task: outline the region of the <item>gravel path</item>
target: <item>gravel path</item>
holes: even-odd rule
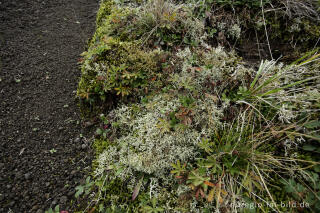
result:
[[[95,15],[98,8],[98,0],[0,0],[0,160],[0,212],[43,212],[59,203],[63,210],[71,209],[71,200],[74,196],[74,189],[85,176],[85,172],[89,169],[92,157],[85,138],[79,138],[80,134],[86,135],[86,130],[81,127],[79,112],[75,98],[75,92],[80,74],[77,62],[80,53],[84,50],[87,39],[91,37],[94,30]]]

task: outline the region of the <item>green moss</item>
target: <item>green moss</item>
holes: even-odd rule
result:
[[[96,24],[97,28],[100,27],[104,19],[106,19],[111,13],[114,8],[115,3],[114,2],[113,0],[103,0],[100,5],[98,12],[97,11]]]
[[[103,206],[104,208],[110,210],[106,212],[117,212],[121,211],[121,212],[125,210],[125,212],[134,212],[135,208],[136,210],[139,203],[138,200],[132,201],[132,194],[127,190],[126,183],[125,183],[119,179],[111,180],[112,181],[104,182],[102,178],[100,181],[96,181],[96,184],[100,186],[100,189],[102,189],[102,195],[103,195],[99,201],[100,202],[95,205],[98,206]]]
[[[302,22],[303,24],[304,29],[308,36],[309,34],[310,38],[314,40],[314,39],[318,39],[320,36],[320,25],[317,23],[310,22],[310,20],[305,20]]]
[[[158,55],[158,51],[144,51],[140,46],[140,42],[123,42],[112,37],[104,37],[98,46],[92,46],[88,51],[84,53],[84,61],[82,65],[82,74],[78,89],[78,96],[88,99],[94,97],[104,101],[107,95],[113,94],[125,96],[135,93],[137,95],[142,94],[147,89],[151,89],[154,82],[150,79],[159,79],[161,76],[158,69],[156,56]]]
[[[106,36],[111,36],[119,39],[122,41],[133,41],[135,40],[134,33],[136,32],[131,32],[130,28],[131,30],[130,20],[133,16],[135,14],[135,10],[134,9],[114,7],[112,8],[112,12],[108,13],[108,8],[104,9],[107,10],[102,14],[106,14],[105,15],[102,21],[101,19],[98,25],[97,23],[97,28],[95,33],[91,41],[90,45],[98,45],[102,39]]]
[[[313,46],[317,41],[320,35],[320,28],[319,23],[315,22],[311,22],[308,18],[297,18],[289,20],[288,21],[288,17],[270,14],[266,17],[267,21],[267,25],[269,36],[271,41],[281,41],[282,44],[287,43],[287,44],[291,43],[296,45],[297,47],[302,49],[302,51],[306,51],[309,47],[313,47]],[[259,34],[263,35],[265,29],[261,29]]]
[[[105,150],[107,149],[110,144],[110,142],[106,140],[98,139],[97,138],[94,142],[93,147],[95,151],[95,155],[98,156]]]

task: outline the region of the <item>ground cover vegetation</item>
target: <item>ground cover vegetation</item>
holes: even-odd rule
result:
[[[83,211],[96,212],[293,212],[305,211],[316,212],[320,210],[319,157],[320,62],[317,45],[320,37],[319,18],[319,2],[294,0],[284,1],[261,0],[255,1],[236,0],[180,1],[151,0],[147,1],[103,0],[96,21],[97,29],[80,61],[82,74],[77,93],[81,101],[82,110],[86,116],[99,116],[102,126],[96,130],[94,144],[96,155],[92,172],[84,184],[77,187],[76,197],[89,200]],[[118,103],[111,109],[105,107],[111,98]],[[249,45],[254,48],[255,55],[243,53]],[[254,38],[254,42],[248,43],[248,38]]]

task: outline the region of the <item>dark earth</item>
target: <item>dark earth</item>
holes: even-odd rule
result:
[[[87,41],[94,32],[96,12],[98,8],[98,0],[0,0],[0,142],[0,212],[33,212],[40,213],[59,204],[61,210],[72,211],[76,205],[74,197],[75,187],[83,181],[88,173],[93,155],[89,147],[89,139],[85,137],[90,131],[82,126],[79,110],[75,96],[75,92],[80,75],[79,66],[77,62],[81,54],[85,49]]]

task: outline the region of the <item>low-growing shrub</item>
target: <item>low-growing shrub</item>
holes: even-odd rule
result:
[[[151,209],[174,211],[194,212],[204,209],[211,211],[218,209],[228,209],[228,211],[238,211],[237,203],[273,204],[262,208],[266,210],[286,211],[286,208],[278,208],[275,204],[280,200],[273,195],[282,186],[282,182],[274,183],[274,179],[284,180],[290,177],[299,182],[300,178],[309,173],[303,169],[304,165],[315,166],[316,162],[298,158],[294,154],[302,142],[315,136],[298,129],[304,122],[317,116],[319,112],[311,110],[320,102],[309,93],[317,87],[319,79],[312,78],[311,73],[319,76],[317,71],[301,65],[277,65],[273,62],[263,62],[258,71],[246,68],[239,58],[232,53],[227,54],[222,48],[213,48],[205,50],[187,48],[176,53],[176,62],[180,68],[170,75],[167,87],[160,92],[147,96],[137,104],[122,105],[105,116],[110,123],[107,139],[103,139],[106,147],[96,159],[94,176],[98,183],[98,193],[94,199],[95,205],[110,206],[144,212]],[[125,197],[118,193],[110,195],[109,186],[115,181],[120,181]],[[248,84],[250,88],[261,88],[259,93],[252,92],[248,95],[242,91]],[[311,79],[298,81],[305,76]],[[229,91],[231,83],[235,88]],[[232,92],[239,95],[233,97]],[[287,197],[286,203],[291,198]]]
[[[90,48],[87,52],[83,53],[84,58],[82,63],[82,75],[78,90],[78,94],[80,97],[89,99],[91,97],[97,96],[103,100],[107,94],[115,94],[123,96],[126,96],[135,92],[136,95],[141,94],[144,90],[152,87],[151,81],[155,77],[154,81],[161,76],[158,72],[157,61],[157,56],[159,55],[159,51],[146,51],[142,50],[137,42],[123,42],[112,37],[105,37],[99,46]]]

